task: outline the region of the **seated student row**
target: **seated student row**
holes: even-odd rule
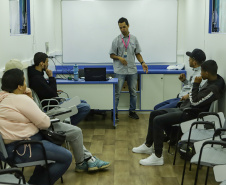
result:
[[[65,172],[71,164],[72,158],[70,151],[67,150],[50,142],[45,140],[39,132],[42,129],[48,129],[50,125],[50,120],[48,116],[40,110],[33,100],[31,90],[25,86],[26,84],[23,71],[19,69],[22,65],[20,61],[11,60],[6,65],[6,71],[2,78],[2,91],[0,93],[0,109],[1,113],[0,118],[0,132],[4,140],[9,157],[11,160],[15,146],[19,141],[28,139],[42,141],[47,154],[47,159],[56,161],[54,163],[49,165],[49,170],[51,178],[51,184],[54,184]],[[81,129],[76,126],[64,123],[54,123],[54,130],[59,131],[66,131],[66,140],[70,143],[75,158],[76,164],[75,171],[79,172],[88,171],[94,171],[108,167],[111,163],[100,160],[96,157],[93,157],[91,153],[87,150],[83,144],[83,137]],[[15,161],[19,162],[36,161],[44,158],[40,154],[40,149],[33,144],[29,149],[26,148],[23,155],[23,146],[18,149],[18,154]],[[43,185],[48,184],[48,177],[47,172],[42,166],[37,166],[34,171],[29,181],[30,184],[41,184]],[[22,156],[18,155],[22,153]]]
[[[208,107],[209,104],[216,99],[218,99],[222,93],[221,89],[224,89],[224,82],[222,78],[218,75],[217,77],[216,75],[217,69],[217,65],[214,61],[210,60],[203,63],[206,65],[202,65],[203,75],[202,73],[202,78],[204,79],[208,79],[208,82],[203,89],[203,91],[201,88],[199,93],[199,85],[201,81],[202,81],[200,77],[196,78],[193,89],[192,88],[193,96],[191,92],[190,94],[190,98],[186,99],[187,100],[185,104],[185,105],[190,107],[192,102],[192,105],[204,109],[204,107]],[[160,141],[157,141],[157,145],[155,145],[155,150],[159,152],[156,158],[155,154],[151,155],[149,158],[140,161],[140,164],[147,165],[161,165],[164,163],[163,158],[161,154],[159,159],[158,160],[159,155],[160,154],[162,149],[161,144],[161,139],[162,137],[160,137]],[[140,153],[151,153],[153,152],[153,148],[147,145],[147,142],[144,146],[144,144],[137,148],[133,148],[133,152]],[[153,127],[153,120],[150,120],[157,116],[153,114],[157,111],[155,111],[150,114],[149,127],[149,132],[147,138],[149,137],[149,141],[154,139],[154,143],[156,142],[154,137],[153,137],[153,129],[155,129],[155,127]],[[166,117],[168,113],[167,111],[172,112],[177,112],[176,116],[174,116],[174,119],[179,118],[178,113],[182,111],[179,109],[173,110],[175,109],[169,109],[171,110],[164,111],[160,113],[160,115],[165,114]],[[205,97],[207,92],[211,93],[212,91],[212,94],[208,99],[207,101],[198,101],[197,97]],[[156,128],[160,130],[160,132],[154,132],[154,133],[158,133],[162,136],[161,134],[163,130],[167,130],[170,126],[171,125],[168,125],[164,127],[164,125],[159,125],[160,127],[163,126],[163,128]],[[193,117],[189,117],[184,119],[193,119]],[[193,100],[195,101],[191,102],[190,101],[190,99]],[[185,120],[179,120],[177,119],[180,122]],[[198,103],[196,106],[195,102]],[[189,104],[187,105],[186,104],[187,102]],[[156,146],[158,146],[157,148],[156,150]],[[154,157],[154,162],[153,160]]]
[[[208,112],[210,106],[213,101],[217,100],[223,96],[224,91],[225,87],[225,83],[222,77],[217,74],[218,67],[216,62],[213,60],[209,60],[205,61],[206,59],[205,53],[199,49],[195,49],[191,52],[186,53],[189,57],[189,61],[190,67],[194,68],[194,72],[189,81],[185,79],[185,76],[181,74],[179,78],[185,85],[177,98],[165,101],[161,103],[156,106],[154,111],[150,113],[149,124],[148,130],[145,143],[133,148],[132,151],[135,153],[139,153],[152,154],[145,159],[140,160],[139,164],[148,166],[157,165],[164,165],[164,159],[162,153],[163,149],[164,131],[168,136],[171,130],[172,125],[178,124],[182,122],[194,119],[197,115],[191,114],[182,115],[185,108],[198,108],[200,112]],[[197,110],[197,114],[199,113]]]

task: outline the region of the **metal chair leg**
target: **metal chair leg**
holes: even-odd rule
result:
[[[170,145],[169,143],[168,149],[168,153],[170,153]]]
[[[206,179],[205,180],[205,185],[207,185],[208,177],[209,171],[209,167],[207,167]]]
[[[178,145],[179,137],[179,130],[177,133],[177,140],[175,148],[175,152],[174,157],[173,165],[175,165],[176,157],[178,149]]]
[[[181,185],[183,185],[185,173],[187,160],[186,159],[187,155],[185,155],[185,159],[183,171],[182,178]]]
[[[2,161],[0,159],[0,168],[3,169]]]
[[[192,128],[191,126],[189,133],[187,144],[185,155],[185,159],[183,160],[185,160],[184,165],[182,177],[181,185],[183,185],[185,173],[187,160],[189,148],[191,133]]]
[[[4,161],[4,165],[3,169],[7,169],[6,168],[7,163],[5,162]]]
[[[190,163],[189,170],[190,171],[191,171],[192,163]]]
[[[170,139],[168,145],[169,143],[168,149],[168,153],[170,153],[171,143],[171,133],[170,135]]]

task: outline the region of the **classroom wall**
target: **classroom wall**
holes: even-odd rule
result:
[[[195,48],[200,48],[204,50],[208,59],[214,59],[218,64],[218,72],[226,81],[226,76],[224,71],[226,71],[226,67],[225,62],[226,58],[226,54],[225,50],[226,46],[226,34],[208,34],[209,18],[209,0],[179,0],[178,3],[179,3],[178,20],[179,20],[178,25],[178,51],[185,54],[187,51],[191,51]],[[225,104],[225,97],[224,100],[219,103],[219,111],[223,111],[226,115]],[[184,62],[186,65],[186,69],[189,69],[188,64],[188,57],[184,54]]]
[[[0,32],[0,69],[3,68],[5,63],[12,58],[17,58],[26,61],[31,61],[35,52],[40,51],[45,52],[45,42],[49,42],[50,50],[50,54],[57,55],[57,60],[62,61],[61,53],[62,49],[61,8],[61,0],[31,0],[31,35],[17,36],[10,36],[9,29],[9,0],[1,0],[0,5],[0,11],[2,16],[0,16],[1,27]],[[226,76],[224,73],[226,66],[224,61],[226,58],[226,52],[224,51],[226,47],[226,34],[208,34],[209,8],[209,0],[178,0],[178,21],[177,54],[177,63],[185,63],[188,72],[191,70],[188,66],[188,57],[185,55],[186,51],[191,51],[195,48],[200,48],[205,51],[208,59],[213,59],[217,61],[219,68],[219,73],[226,81]],[[219,108],[226,113],[225,106],[225,98],[220,104]]]
[[[9,9],[9,0],[1,0],[0,5],[0,9],[1,15],[5,15],[0,17],[0,21],[1,25],[0,34],[0,76],[2,75],[2,71],[6,62],[13,58],[17,58],[21,60],[30,64],[33,57],[36,52],[40,51],[45,53],[45,42],[49,42],[50,54],[53,53],[53,54],[61,50],[61,0],[30,0],[31,8],[31,35],[10,36]]]

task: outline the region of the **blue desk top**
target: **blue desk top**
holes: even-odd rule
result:
[[[86,81],[83,79],[79,79],[78,81],[70,80],[58,79],[56,80],[57,84],[117,84],[118,82],[118,78],[113,78],[111,79],[107,80],[109,81]]]
[[[148,65],[148,74],[178,74],[185,73],[186,75],[186,70],[167,70],[167,67],[170,65]],[[73,74],[73,65],[66,65],[64,66],[56,66],[56,71],[53,71],[53,75],[56,76],[56,74]],[[84,69],[85,67],[94,68],[99,68],[103,67],[106,68],[106,73],[109,74],[114,74],[114,72],[113,65],[79,65],[78,68],[80,69]],[[140,74],[145,74],[145,72],[143,70],[141,65],[137,65],[137,73]]]

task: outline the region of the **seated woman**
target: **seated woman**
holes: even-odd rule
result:
[[[56,145],[48,141],[43,139],[42,135],[39,132],[40,129],[47,129],[50,125],[50,120],[48,116],[40,110],[36,103],[32,100],[31,93],[26,94],[26,84],[23,71],[19,69],[12,69],[5,72],[2,78],[2,90],[4,90],[0,92],[0,132],[4,140],[5,145],[8,153],[9,159],[12,159],[13,155],[14,148],[17,143],[22,140],[31,140],[42,141],[47,155],[47,159],[55,161],[55,163],[49,164],[50,179],[52,185],[63,175],[70,165],[72,160],[72,156],[70,152],[64,148]],[[17,153],[15,159],[17,163],[37,161],[38,160],[43,160],[42,150],[40,145],[31,145],[21,146],[17,149]],[[32,176],[30,177],[29,184],[44,185],[49,184],[48,179],[48,173],[45,167],[40,166],[36,166]]]

